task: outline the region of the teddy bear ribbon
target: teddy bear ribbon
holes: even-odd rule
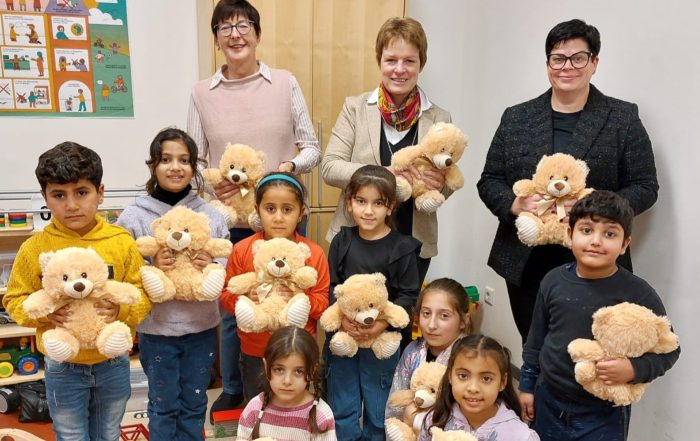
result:
[[[537,209],[537,215],[542,216],[552,205],[556,205],[557,217],[560,221],[566,217],[566,211],[564,207],[564,198],[554,198],[545,196],[545,198],[541,200],[536,203]]]
[[[272,291],[275,285],[271,282],[264,282],[259,285],[255,290],[259,301],[264,300]],[[290,283],[281,283],[287,286],[295,292],[295,287]]]

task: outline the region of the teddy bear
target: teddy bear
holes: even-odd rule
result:
[[[430,431],[432,435],[432,441],[479,441],[474,435],[462,430],[451,430],[445,431],[438,427],[432,427]]]
[[[144,288],[150,299],[155,303],[167,302],[174,299],[188,301],[212,301],[218,299],[224,285],[226,273],[222,265],[212,262],[202,270],[195,267],[192,262],[200,251],[206,252],[213,258],[228,257],[232,249],[232,243],[225,239],[212,238],[208,217],[203,213],[198,213],[184,206],[176,206],[152,222],[151,229],[153,236],[142,236],[136,240],[137,247],[144,257],[153,257],[161,248],[169,248],[175,257],[174,269],[164,271],[152,265],[141,266],[141,275]]]
[[[545,155],[541,158],[531,179],[518,180],[513,186],[513,190],[516,196],[526,197],[534,195],[540,195],[544,198],[537,203],[537,214],[523,212],[518,215],[515,222],[518,237],[523,244],[530,246],[549,244],[557,244],[570,247],[570,239],[567,234],[568,224],[562,221],[567,215],[564,205],[566,199],[581,199],[592,192],[593,188],[586,188],[586,179],[589,169],[585,162],[565,153],[556,153],[550,156]]]
[[[671,324],[667,317],[658,316],[648,308],[628,302],[598,309],[593,315],[592,333],[595,340],[583,339],[574,339],[568,346],[568,351],[575,364],[575,377],[577,382],[583,386],[586,391],[601,399],[611,401],[617,406],[630,404],[639,400],[650,383],[607,385],[596,376],[596,362],[604,357],[617,358],[635,358],[647,353],[663,354],[674,351],[679,345],[678,336],[671,331]]]
[[[265,173],[265,153],[243,144],[228,144],[219,162],[219,168],[208,168],[203,171],[203,177],[209,185],[214,186],[225,179],[239,186],[239,192],[229,199],[226,203],[216,200],[209,203],[224,215],[230,228],[240,224],[247,224],[253,229],[258,231],[262,229],[259,217],[255,209],[255,187]]]
[[[431,127],[419,144],[401,149],[393,154],[391,164],[396,171],[406,171],[412,164],[422,174],[425,169],[434,168],[445,170],[445,186],[452,191],[462,188],[464,184],[464,178],[457,164],[467,146],[468,140],[461,130],[451,123],[438,122]],[[415,206],[420,212],[433,213],[445,202],[445,197],[439,190],[429,190],[423,180],[414,178],[412,184],[402,177],[397,175],[397,197],[400,202],[408,200],[412,195],[415,199]]]
[[[94,305],[97,300],[107,300],[117,304],[136,304],[141,299],[141,291],[132,284],[109,280],[109,270],[107,265],[93,248],[68,247],[60,250],[40,253],[39,261],[42,272],[42,288],[28,296],[22,306],[31,319],[43,318],[68,304],[72,315],[70,320],[62,326],[44,332],[41,340],[45,354],[54,360],[61,362],[75,358],[81,349],[95,349],[108,358],[113,358],[125,353],[131,349],[133,341],[130,329],[126,324],[117,320],[106,324],[104,317],[96,313]]]
[[[333,354],[344,357],[353,357],[357,352],[358,348],[371,348],[377,358],[386,359],[390,357],[398,350],[401,339],[400,333],[383,331],[378,337],[357,342],[347,333],[339,330],[344,317],[369,327],[377,320],[386,320],[391,327],[398,328],[403,328],[409,324],[409,316],[403,308],[389,301],[385,275],[378,273],[372,274],[356,274],[350,277],[342,284],[336,286],[334,290],[336,302],[324,311],[320,319],[320,325],[327,332],[337,331],[330,341],[330,349]]]
[[[306,265],[306,260],[312,255],[309,246],[303,242],[297,243],[284,238],[275,238],[268,240],[257,240],[252,247],[254,272],[244,273],[230,278],[227,288],[228,291],[239,296],[234,309],[238,328],[246,332],[256,333],[268,330],[272,331],[284,326],[291,325],[302,328],[306,325],[311,307],[308,297],[304,291],[314,286],[317,281],[317,272],[313,267]],[[292,293],[290,298],[277,294],[276,288],[281,285],[291,289]],[[252,291],[257,302],[247,296]]]
[[[413,402],[418,412],[424,412],[435,403],[442,378],[446,370],[446,366],[437,362],[425,362],[420,364],[412,374],[410,382],[410,389],[406,390],[399,390],[393,393],[389,396],[387,406],[393,408],[404,408]],[[417,433],[412,429],[413,421],[402,421],[396,418],[391,418],[386,420],[385,424],[388,441],[415,441],[417,438]]]

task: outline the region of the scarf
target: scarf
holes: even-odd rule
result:
[[[418,116],[420,112],[420,97],[417,86],[410,92],[403,105],[397,108],[390,95],[381,82],[380,84],[378,98],[378,106],[384,121],[389,125],[393,126],[397,131],[401,132],[410,129],[418,120]]]

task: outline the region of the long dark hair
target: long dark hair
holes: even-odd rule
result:
[[[186,146],[189,156],[189,165],[191,166],[193,174],[192,179],[194,183],[193,187],[199,190],[203,189],[203,178],[199,169],[199,164],[206,164],[206,161],[198,158],[198,149],[196,143],[187,133],[180,129],[173,127],[168,127],[158,132],[152,141],[149,150],[149,158],[146,162],[151,174],[149,179],[146,184],[146,190],[149,195],[153,194],[157,185],[157,178],[155,172],[155,167],[159,164],[162,159],[162,143],[166,141],[180,141]]]
[[[270,381],[272,374],[271,370],[275,361],[281,358],[285,358],[293,354],[298,354],[304,361],[306,375],[307,387],[313,386],[314,402],[309,413],[309,427],[312,434],[323,433],[329,430],[328,426],[322,430],[318,427],[316,414],[318,402],[321,396],[320,360],[318,345],[314,338],[306,330],[293,326],[288,326],[274,331],[264,351],[265,366],[263,386],[264,393],[262,406],[251,435],[251,439],[256,439],[260,437],[259,431],[262,415],[272,396]]]

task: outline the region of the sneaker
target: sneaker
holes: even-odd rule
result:
[[[244,400],[244,396],[241,394],[231,394],[224,392],[222,392],[212,405],[210,411],[210,424],[214,425],[213,414],[215,412],[233,409],[237,408],[241,405]]]

